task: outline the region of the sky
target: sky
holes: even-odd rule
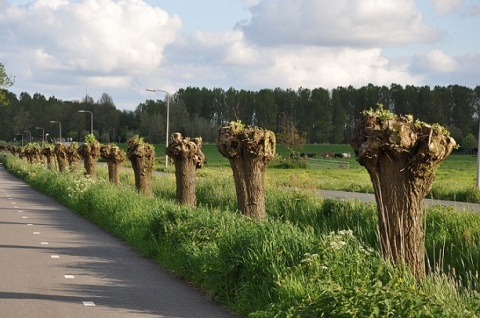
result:
[[[109,94],[118,109],[132,110],[147,99],[165,99],[164,90],[173,94],[180,88],[195,87],[254,90],[279,88],[290,89],[321,87],[331,89],[341,86],[360,87],[369,84],[389,86],[393,83],[403,85],[429,86],[457,84],[473,88],[480,84],[480,0],[199,0],[0,0],[0,61],[16,83],[8,89],[18,95],[23,92],[66,100],[80,100],[87,94],[97,101],[103,93]],[[149,92],[147,88],[162,90],[155,93]]]

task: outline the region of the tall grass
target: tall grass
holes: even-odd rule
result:
[[[137,194],[129,176],[122,176],[123,186],[115,186],[104,180],[99,170],[100,179],[92,179],[68,173],[63,174],[27,164],[20,160],[9,156],[2,159],[8,169],[42,191],[46,192],[85,217],[97,223],[130,244],[142,253],[153,258],[202,289],[217,301],[226,305],[242,316],[259,317],[477,317],[480,310],[480,302],[476,296],[472,279],[456,280],[462,271],[472,271],[479,266],[476,254],[477,246],[480,216],[437,208],[427,211],[427,245],[446,246],[452,242],[461,249],[451,248],[451,258],[463,259],[466,267],[459,267],[458,262],[450,267],[456,269],[456,276],[446,276],[451,272],[433,271],[424,282],[415,282],[409,271],[399,266],[393,266],[380,257],[376,240],[376,219],[373,205],[352,201],[320,200],[312,189],[289,191],[270,185],[267,189],[268,220],[261,222],[248,220],[236,212],[233,182],[230,172],[218,175],[202,172],[197,186],[199,207],[195,209],[177,205],[172,198],[172,178],[161,174],[155,177],[156,198],[150,199]],[[442,253],[442,265],[452,264],[447,253]]]

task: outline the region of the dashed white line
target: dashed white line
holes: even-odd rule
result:
[[[64,275],[64,278],[69,279],[74,279],[74,275]]]
[[[27,219],[29,217],[25,216],[22,216],[22,219]]]
[[[59,255],[51,255],[51,258],[56,259],[60,258]]]
[[[33,232],[33,234],[38,235],[41,233],[39,232]]]
[[[93,307],[96,306],[94,302],[92,301],[84,301],[83,304],[85,306],[89,306]]]
[[[47,245],[50,243],[46,242],[42,242],[39,244],[43,245]]]

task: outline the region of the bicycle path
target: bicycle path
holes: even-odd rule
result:
[[[152,261],[142,257],[121,241],[87,220],[79,216],[49,197],[37,192],[25,183],[8,173],[0,163],[0,318],[36,318],[67,317],[71,318],[98,317],[114,318],[133,317],[191,317],[226,318],[235,316],[226,309],[212,302],[203,294],[187,283],[177,278]]]

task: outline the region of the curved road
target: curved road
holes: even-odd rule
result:
[[[0,163],[0,317],[11,318],[115,317],[196,317],[220,318],[235,317],[229,311],[209,301],[206,296],[161,268],[155,263],[140,256],[123,243],[95,225],[72,212],[52,199],[34,190],[22,181],[9,174]]]

